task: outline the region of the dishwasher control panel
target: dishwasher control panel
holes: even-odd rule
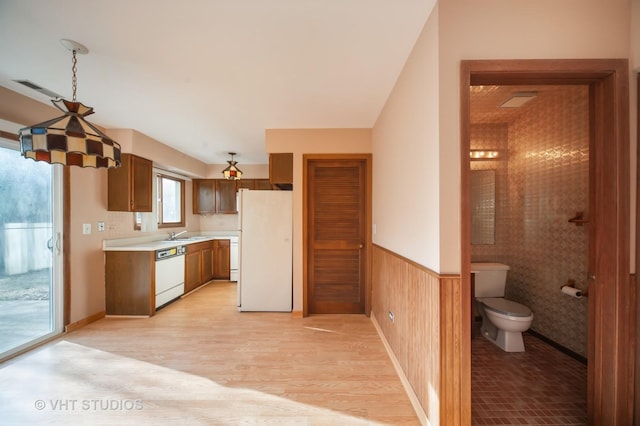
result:
[[[156,260],[160,260],[175,256],[183,255],[185,252],[185,247],[183,246],[178,246],[176,247],[175,247],[159,250],[156,251]]]

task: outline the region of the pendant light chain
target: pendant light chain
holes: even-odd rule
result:
[[[76,50],[73,50],[73,56],[72,63],[73,61],[72,70],[72,84],[73,98],[73,102],[76,102],[77,79],[76,75],[77,69],[77,65]]]

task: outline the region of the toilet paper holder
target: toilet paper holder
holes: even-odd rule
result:
[[[576,281],[573,279],[568,279],[566,283],[560,287],[561,291],[565,292],[564,291],[563,288],[567,287],[576,291],[571,293],[576,293],[576,294],[578,298],[583,297],[588,297],[588,287],[587,290],[582,290],[576,287]]]

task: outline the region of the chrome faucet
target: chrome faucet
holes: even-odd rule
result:
[[[175,232],[171,232],[169,239],[170,240],[172,241],[175,240],[178,236],[183,234],[187,232],[187,230],[183,231],[182,231],[176,234]]]

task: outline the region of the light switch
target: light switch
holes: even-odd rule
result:
[[[91,225],[90,223],[88,224],[83,224],[83,234],[86,235],[91,234]]]

